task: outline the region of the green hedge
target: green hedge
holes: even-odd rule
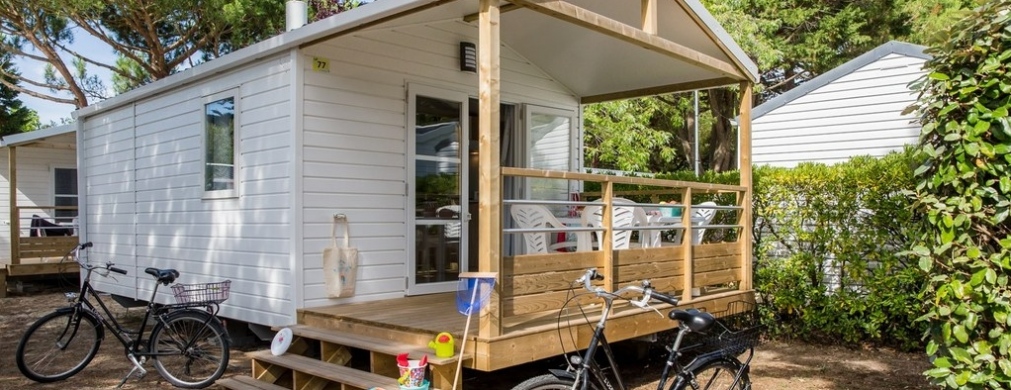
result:
[[[924,323],[915,321],[921,314],[918,296],[924,281],[924,277],[899,254],[909,246],[914,217],[910,212],[910,200],[901,191],[912,189],[912,167],[916,165],[910,151],[880,158],[860,157],[835,165],[803,164],[791,169],[764,167],[757,168],[754,173],[755,254],[756,258],[754,286],[764,304],[762,308],[770,333],[774,335],[829,342],[858,343],[868,342],[908,349],[920,347]]]
[[[951,28],[949,39],[931,52],[933,58],[924,65],[930,76],[920,85],[919,113],[923,124],[919,151],[925,162],[915,171],[918,184],[915,188],[916,210],[924,216],[922,229],[911,252],[918,258],[920,267],[931,276],[923,296],[926,315],[922,318],[929,323],[929,342],[925,351],[933,358],[933,368],[925,373],[937,383],[951,389],[1011,389],[1011,269],[1011,97],[1011,0],[997,0],[984,3]]]
[[[911,212],[911,201],[906,192],[914,189],[913,168],[919,165],[911,150],[879,158],[859,157],[837,165],[803,164],[794,168],[758,167],[753,173],[755,288],[759,296],[763,317],[771,335],[846,344],[867,343],[897,347],[905,350],[922,349],[926,323],[917,320],[923,313],[920,295],[926,278],[903,252],[909,249],[919,218]],[[700,177],[689,171],[660,174],[655,178],[734,185],[739,184],[739,172],[703,173]],[[717,195],[693,195],[694,204],[709,200],[725,205],[736,203],[733,194]],[[706,239],[711,241],[736,239],[736,232],[709,229]],[[734,213],[721,212],[715,224],[736,224]],[[615,185],[615,191],[651,190],[657,188],[632,185]],[[586,192],[600,191],[600,184],[586,182]],[[636,202],[650,202],[649,196],[627,196]],[[838,267],[829,267],[832,260]]]

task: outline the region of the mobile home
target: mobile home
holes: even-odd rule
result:
[[[130,270],[130,276],[98,281],[99,289],[145,300],[154,283],[143,271],[144,267],[177,268],[184,284],[232,279],[230,299],[223,304],[222,316],[268,326],[301,325],[416,344],[445,329],[458,335],[464,321],[452,305],[461,271],[497,272],[498,284],[466,351],[468,367],[492,370],[557,354],[562,345],[544,348],[556,328],[545,325],[563,305],[569,280],[587,267],[599,267],[611,287],[650,277],[666,290],[679,291],[689,305],[717,309],[731,300],[751,298],[749,225],[750,175],[748,121],[742,119],[742,183],[735,186],[581,174],[581,108],[585,104],[654,94],[731,85],[742,89],[742,116],[747,119],[757,68],[697,0],[686,1],[383,0],[301,27],[77,112],[82,239],[96,243],[90,255]],[[707,194],[729,194],[733,203],[723,207],[739,216],[737,224],[713,228],[736,229],[738,239],[728,242],[617,249],[611,244],[612,227],[602,227],[597,251],[525,254],[512,245],[524,235],[508,217],[510,205],[536,201],[555,207],[583,189],[586,182],[601,183],[600,201],[610,206],[615,183],[650,185],[678,195],[689,212],[694,199]],[[354,296],[333,298],[328,295],[322,260],[335,220],[349,223],[350,245],[360,251]],[[615,339],[636,337],[674,326],[630,311],[615,320],[641,326],[616,327]],[[253,363],[259,377],[277,381],[281,365]],[[721,287],[701,296],[690,292],[703,284]],[[614,207],[605,207],[604,221],[611,219]]]

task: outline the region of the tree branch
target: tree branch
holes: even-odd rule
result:
[[[69,91],[68,87],[59,85],[40,82],[34,80],[21,75],[10,73],[0,68],[0,75],[2,75],[9,78],[13,78],[19,81],[24,82],[37,87],[46,88],[54,90],[63,91]]]
[[[149,62],[133,53],[137,51],[144,52],[142,48],[126,45],[111,39],[104,31],[88,24],[88,20],[80,15],[75,14],[70,17],[77,25],[93,36],[114,48],[120,54],[134,61],[150,73],[151,70]]]
[[[32,90],[26,89],[18,85],[8,82],[6,79],[0,78],[0,83],[7,87],[20,93],[35,97],[37,98],[65,104],[76,105],[77,104],[76,100],[71,99],[59,98],[52,96],[40,93]]]

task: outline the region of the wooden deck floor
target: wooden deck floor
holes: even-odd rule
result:
[[[453,334],[462,334],[466,323],[466,317],[457,311],[454,292],[416,296],[387,300],[303,309],[303,312],[375,326],[410,332],[433,335],[443,332],[449,332]],[[471,331],[475,329],[478,315],[472,317]]]
[[[423,346],[439,332],[450,332],[456,336],[459,344],[467,319],[456,310],[455,293],[443,293],[371,302],[300,309],[298,323],[349,333]],[[473,316],[466,350],[475,358],[465,362],[464,366],[484,371],[491,371],[557,355],[563,352],[585,347],[589,340],[592,327],[587,325],[587,321],[594,321],[599,315],[599,308],[587,312],[588,317],[584,319],[577,309],[570,317],[559,320],[556,314],[526,321],[506,329],[502,335],[489,339],[478,339],[479,317]],[[643,336],[674,327],[675,323],[653,312],[624,305],[617,308],[609,320],[608,339],[614,341]],[[742,300],[754,302],[753,291],[722,291],[684,303],[683,308],[697,308],[712,312],[724,311],[730,302]],[[669,305],[657,304],[660,311],[665,313]]]

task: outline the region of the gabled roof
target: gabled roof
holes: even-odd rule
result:
[[[753,121],[772,111],[806,95],[811,92],[843,77],[861,68],[892,54],[898,54],[928,60],[932,57],[924,52],[927,47],[898,41],[890,41],[843,64],[819,76],[805,82],[799,86],[786,92],[752,109],[752,117]]]
[[[644,23],[639,1],[586,0],[548,1],[542,0],[513,0],[502,4],[500,29],[502,41],[581,97],[597,101],[735,84],[742,81],[756,82],[758,78],[757,67],[698,0],[655,0],[658,29],[652,35],[637,28]],[[402,26],[449,21],[466,21],[478,12],[479,2],[458,0],[381,0],[270,38],[206,63],[190,68],[118,96],[78,110],[73,114],[79,119],[152,96],[162,92],[198,82],[247,63],[352,33]]]

